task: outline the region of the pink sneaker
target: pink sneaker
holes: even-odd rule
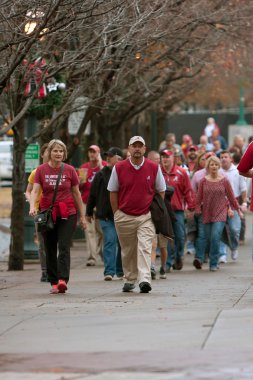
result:
[[[54,286],[53,284],[50,290],[50,294],[58,294],[59,292],[58,287],[59,286],[55,284]]]
[[[65,292],[67,289],[67,285],[65,281],[63,280],[59,280],[58,282],[57,289],[58,287],[58,292],[61,293],[65,293]]]

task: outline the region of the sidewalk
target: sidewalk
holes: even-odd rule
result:
[[[102,380],[164,380],[171,379],[188,380],[208,379],[213,380],[252,379],[253,369],[253,265],[251,259],[251,234],[252,214],[247,216],[247,241],[245,246],[240,247],[240,256],[237,263],[230,260],[218,272],[210,273],[207,264],[202,271],[197,271],[192,265],[193,255],[186,255],[183,270],[169,273],[166,280],[155,280],[152,284],[153,291],[149,294],[140,294],[137,288],[133,293],[121,293],[122,281],[104,282],[102,262],[95,267],[85,267],[87,254],[84,242],[75,242],[72,251],[72,268],[68,294],[48,295],[49,285],[39,282],[40,275],[39,264],[26,264],[24,272],[8,272],[6,263],[0,263],[0,295],[1,299],[0,322],[0,380],[65,380],[69,379]]]

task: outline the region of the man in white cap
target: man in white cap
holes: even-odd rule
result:
[[[136,280],[138,281],[141,294],[151,292],[151,272],[150,274],[151,261],[152,241],[155,234],[155,228],[151,218],[150,208],[155,192],[158,192],[163,198],[166,188],[166,184],[159,165],[151,160],[144,158],[146,147],[144,139],[140,136],[135,136],[130,139],[128,150],[130,153],[130,158],[117,163],[113,168],[111,177],[108,186],[111,204],[114,215],[115,226],[117,231],[122,251],[122,262],[125,280],[123,288],[123,292],[131,292],[135,287]]]

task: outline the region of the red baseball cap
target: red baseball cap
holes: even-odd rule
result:
[[[163,155],[167,155],[165,156],[169,157],[174,155],[174,152],[170,150],[164,149],[166,150],[164,150],[159,154]]]
[[[204,156],[205,159],[207,159],[213,156],[216,156],[214,152],[207,152]]]
[[[195,145],[191,145],[188,149],[189,151],[192,150],[198,151],[198,147]]]
[[[87,149],[89,150],[93,150],[98,153],[100,153],[100,148],[96,145],[92,145]]]

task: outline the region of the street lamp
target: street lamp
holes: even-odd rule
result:
[[[34,21],[30,21],[32,22],[29,22],[25,24],[25,28],[24,29],[25,33],[29,35],[30,34],[35,30],[37,23]]]
[[[39,19],[40,19],[44,16],[44,12],[43,12],[39,10],[35,10],[33,11],[29,11],[26,13],[26,17],[27,21],[24,28],[24,32],[28,35],[32,33],[35,29],[37,25]]]
[[[35,231],[35,227],[33,219],[29,214],[29,203],[25,201],[24,212],[24,260],[38,259],[38,245],[35,244],[35,238],[36,234]],[[27,35],[31,34],[35,29],[37,25],[37,19],[42,17],[43,13],[38,11],[34,12],[32,11],[28,11],[26,16],[28,21],[25,25],[24,30]],[[26,124],[25,135],[27,139],[33,136],[37,130],[37,118],[29,114],[26,119]],[[24,192],[26,190],[30,169],[25,168],[25,181]],[[39,154],[37,151],[37,156],[34,161],[34,165],[39,166]],[[27,164],[28,157],[27,155],[27,149],[25,158],[26,160],[26,166]]]

